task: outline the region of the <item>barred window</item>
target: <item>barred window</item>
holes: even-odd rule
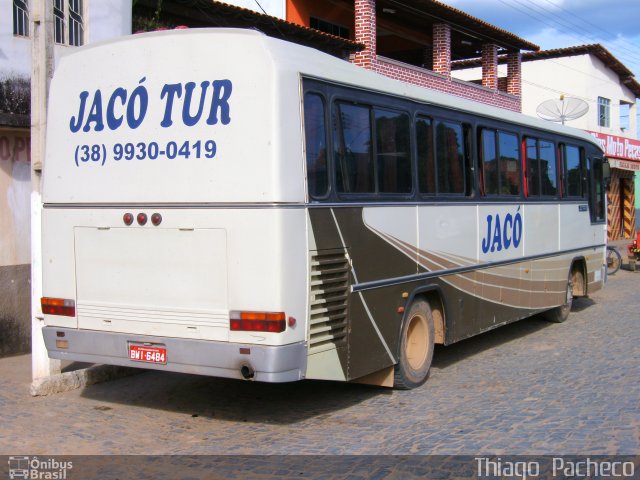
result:
[[[13,0],[13,35],[20,36],[29,37],[29,28],[28,5],[28,0]]]
[[[611,103],[610,99],[602,97],[598,97],[598,126],[610,128],[610,113]]]
[[[64,32],[65,28],[64,17],[64,4],[63,0],[53,0],[54,29],[54,42],[57,44],[65,44],[65,36]]]
[[[69,0],[69,45],[76,46],[82,46],[84,42],[83,6],[83,0]]]

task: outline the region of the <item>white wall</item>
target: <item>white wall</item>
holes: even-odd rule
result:
[[[259,13],[264,13],[282,19],[286,19],[286,0],[258,0],[259,6],[255,0],[224,0],[224,3],[226,3],[237,6],[255,11]],[[262,9],[259,9],[261,5]]]
[[[522,113],[537,117],[536,109],[544,100],[559,99],[561,94],[582,99],[588,103],[589,109],[586,115],[576,120],[566,121],[567,126],[621,136],[635,138],[637,126],[636,117],[637,108],[636,99],[632,92],[621,83],[618,75],[607,67],[594,55],[585,54],[577,56],[522,62]],[[598,127],[598,96],[611,99],[611,128]],[[630,111],[630,128],[624,131],[620,129],[620,100],[632,104]],[[476,80],[481,78],[481,68],[452,71],[452,75],[463,80]],[[506,76],[506,65],[499,65],[499,76]]]
[[[13,0],[0,0],[0,79],[6,77],[29,77],[31,68],[30,61],[30,54],[31,44],[30,39],[22,37],[14,37],[13,32]]]
[[[85,5],[85,43],[92,43],[124,35],[131,35],[132,0],[86,0]],[[13,36],[13,0],[0,0],[0,78],[17,76],[30,77],[31,73],[31,43],[30,38]],[[56,59],[68,49],[75,47],[61,46],[55,46]]]

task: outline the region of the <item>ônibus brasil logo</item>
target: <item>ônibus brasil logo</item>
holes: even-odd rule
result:
[[[18,456],[10,456],[8,461],[9,467],[9,480],[21,479],[54,480],[64,480],[68,478],[68,471],[72,469],[73,465],[71,461],[60,461],[53,458],[39,459],[38,457]]]

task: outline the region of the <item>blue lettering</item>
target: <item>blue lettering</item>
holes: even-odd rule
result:
[[[170,127],[173,123],[171,116],[172,114],[174,97],[180,98],[182,95],[182,84],[165,84],[162,90],[161,95],[161,99],[167,98],[165,105],[165,110],[163,119],[160,125],[165,128]]]
[[[209,116],[207,120],[207,125],[214,125],[218,123],[218,109],[220,112],[220,120],[223,125],[226,125],[230,123],[230,107],[228,101],[232,92],[232,82],[227,79],[223,80],[216,80],[212,82],[213,86],[213,94]]]
[[[522,237],[522,231],[523,229],[522,224],[522,220],[521,213],[517,212],[514,219],[513,234],[513,244],[516,249],[519,245]]]
[[[182,115],[183,123],[187,126],[194,126],[198,122],[202,115],[206,93],[208,87],[210,83],[207,81],[201,82],[201,95],[198,110],[195,116],[191,116],[190,112],[191,108],[191,103],[193,91],[195,88],[195,82],[188,82],[185,86],[185,96]]]
[[[121,106],[124,106],[126,102],[127,98],[127,92],[125,89],[118,87],[113,93],[110,98],[108,103],[107,108],[106,116],[107,124],[110,130],[115,130],[122,124],[123,120],[123,116],[122,114],[117,118],[114,111],[116,99],[120,99]]]
[[[491,247],[491,252],[494,252],[495,250],[500,251],[502,250],[501,234],[500,223],[500,219],[499,215],[496,215],[496,220],[494,232],[493,239]]]
[[[509,230],[513,228],[513,217],[509,212],[505,217],[503,228],[503,242],[505,250],[509,248],[511,244],[511,238],[513,238],[509,236],[510,231]]]
[[[137,129],[145,118],[148,106],[148,93],[146,89],[143,85],[140,85],[133,90],[132,94],[127,106],[127,124],[132,129]],[[138,100],[139,106],[138,116],[136,118],[135,106],[136,108],[136,100]],[[147,79],[145,78],[141,79],[139,83],[141,84]]]
[[[486,220],[486,236],[482,239],[481,244],[482,252],[485,253],[506,250],[512,247],[518,248],[522,239],[523,223],[521,214],[518,210],[515,215],[508,213],[504,216],[504,221],[502,222],[499,214],[494,215],[487,215]]]
[[[80,102],[79,111],[77,117],[72,116],[70,120],[70,129],[73,134],[79,131],[81,127],[83,122],[86,105],[86,101],[89,95],[89,91],[84,91],[80,93]]]
[[[491,224],[492,226],[492,215],[488,215],[487,218],[487,235],[482,241],[482,250],[484,254],[488,253],[490,246]]]
[[[92,106],[83,129],[84,132],[88,132],[92,129],[90,125],[93,121],[95,124],[94,131],[102,131],[104,128],[103,119],[102,104],[102,100],[101,91],[97,90],[94,96]]]

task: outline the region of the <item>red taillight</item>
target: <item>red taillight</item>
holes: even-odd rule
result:
[[[123,217],[123,222],[124,220],[125,225],[129,226],[133,223],[134,219],[134,218],[133,214],[129,213],[125,213]]]
[[[41,301],[42,312],[45,314],[75,317],[75,300],[66,299],[43,297]]]
[[[151,217],[151,221],[154,226],[158,226],[162,222],[162,218],[161,214],[157,213],[154,213]]]
[[[230,314],[230,330],[235,331],[252,331],[276,333],[285,331],[286,327],[286,316],[284,312],[246,312],[232,311]]]
[[[137,223],[142,226],[146,224],[147,222],[147,215],[144,213],[139,213],[137,216]]]

